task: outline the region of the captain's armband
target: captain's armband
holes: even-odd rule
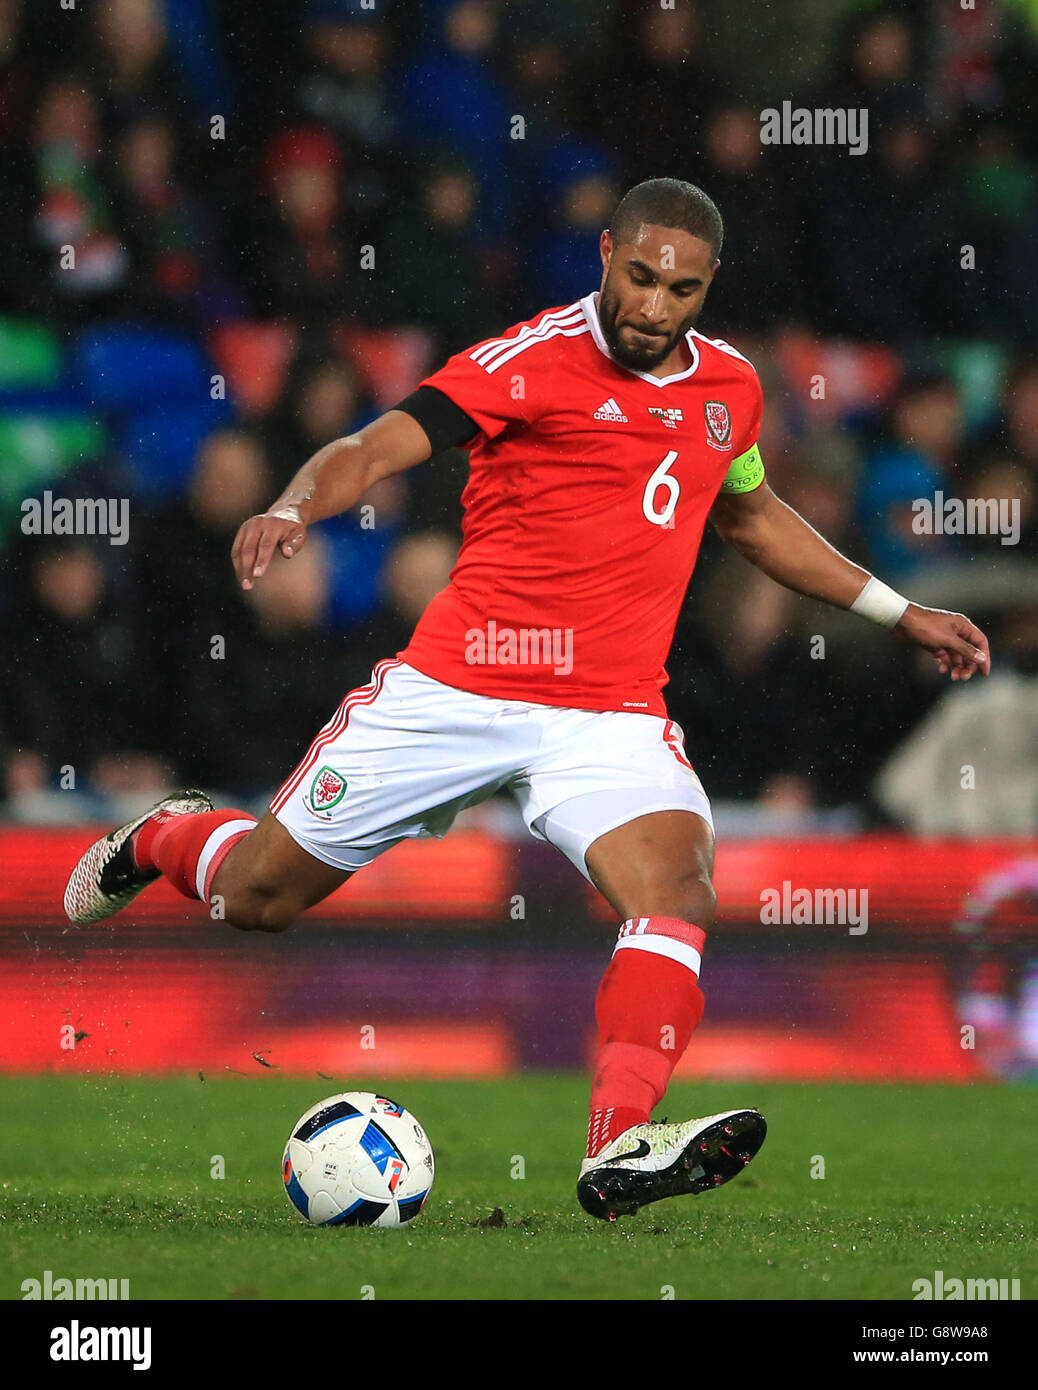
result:
[[[745,493],[754,490],[764,482],[765,471],[758,444],[754,444],[749,450],[733,460],[721,485],[721,492],[731,494]]]

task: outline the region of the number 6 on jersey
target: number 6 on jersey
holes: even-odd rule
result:
[[[647,520],[654,524],[665,526],[669,524],[674,513],[680,493],[680,486],[677,480],[669,474],[668,470],[678,457],[678,452],[671,449],[651,475],[647,482],[642,501],[643,512]],[[655,495],[660,486],[667,488],[667,497],[662,511],[655,510]]]

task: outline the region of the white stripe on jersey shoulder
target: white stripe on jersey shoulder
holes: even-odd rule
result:
[[[724,352],[745,362],[749,365],[753,365],[746,357],[725,340],[707,337],[694,329],[689,330],[694,337],[715,347]]]
[[[559,323],[542,335],[531,337],[500,353],[492,362],[485,366],[486,372],[491,373],[529,347],[542,343],[557,336],[577,336],[589,332],[587,324],[582,321]]]
[[[563,308],[544,312],[540,318],[533,323],[524,324],[514,336],[507,336],[488,340],[479,345],[469,354],[472,359],[480,361],[498,350],[507,348],[535,334],[543,334],[557,322],[576,318],[579,313],[579,301]]]
[[[490,372],[525,349],[561,333],[571,337],[573,332],[588,331],[578,302],[565,308],[545,313],[535,324],[524,325],[515,336],[491,340],[480,345],[470,353],[469,357]]]

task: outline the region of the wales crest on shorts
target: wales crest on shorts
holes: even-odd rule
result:
[[[304,802],[311,811],[318,815],[328,812],[342,800],[347,789],[346,779],[325,764],[318,771],[314,777]]]

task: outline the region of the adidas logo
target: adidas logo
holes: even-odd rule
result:
[[[594,412],[593,418],[598,420],[628,423],[628,418],[621,410],[614,398],[610,398]]]

